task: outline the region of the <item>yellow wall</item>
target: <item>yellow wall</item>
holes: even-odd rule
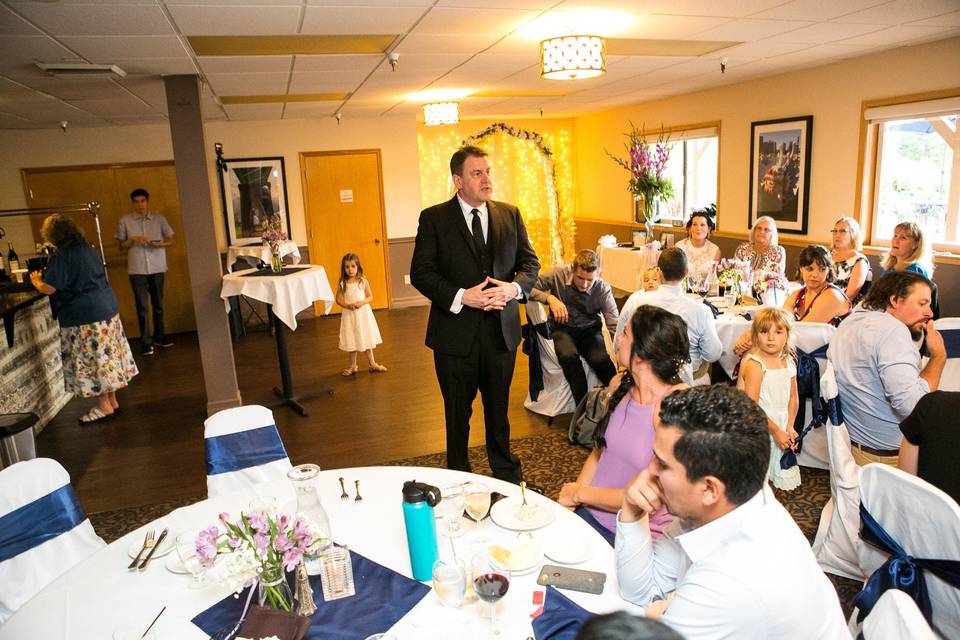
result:
[[[897,49],[828,65],[576,118],[575,140],[579,214],[584,217],[626,222],[632,205],[626,189],[627,173],[606,157],[603,149],[622,154],[624,136],[631,120],[639,127],[644,122],[650,130],[662,122],[666,127],[713,121],[721,121],[719,166],[718,219],[720,231],[745,232],[747,228],[751,121],[810,115],[814,115],[808,237],[815,241],[828,242],[831,225],[838,216],[851,214],[855,201],[861,101],[960,86],[960,37],[929,44]]]

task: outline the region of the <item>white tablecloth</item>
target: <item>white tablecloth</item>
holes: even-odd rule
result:
[[[636,250],[624,247],[608,247],[600,245],[597,250],[600,256],[601,264],[601,277],[610,285],[628,292],[634,292],[643,288],[643,271],[656,266],[660,251],[649,247],[640,248]]]
[[[325,312],[329,313],[334,301],[334,296],[323,267],[316,265],[300,265],[301,269],[288,275],[244,277],[244,272],[233,273],[224,275],[220,297],[227,301],[231,296],[242,295],[272,305],[274,314],[293,331],[297,328],[296,314],[318,300],[324,301]]]
[[[228,247],[226,257],[226,267],[228,272],[232,272],[234,263],[241,258],[254,267],[261,262],[269,264],[271,257],[269,246],[261,242],[261,244],[254,244]],[[290,256],[289,261],[293,264],[300,264],[301,258],[298,246],[295,241],[289,240],[280,243],[280,253],[281,259]]]
[[[168,608],[155,627],[158,640],[202,640],[207,637],[189,620],[230,593],[224,588],[211,583],[199,589],[189,589],[190,577],[171,573],[164,568],[165,557],[153,561],[145,573],[127,571],[129,546],[142,542],[146,528],[170,527],[171,535],[184,530],[215,525],[220,511],[236,515],[256,495],[276,496],[282,511],[292,510],[295,494],[287,481],[259,485],[248,491],[213,498],[176,510],[158,520],[123,537],[64,574],[24,606],[0,630],[0,640],[22,640],[26,638],[77,639],[110,638],[114,628],[123,621],[143,622],[144,629],[163,605]],[[329,515],[334,538],[367,557],[406,576],[411,575],[403,523],[401,489],[403,481],[414,479],[438,486],[481,479],[473,474],[434,468],[396,467],[366,467],[321,472],[318,483],[322,502]],[[613,549],[579,517],[544,497],[528,492],[528,499],[556,513],[554,522],[533,534],[540,547],[548,535],[577,535],[590,542],[594,555],[576,567],[606,573],[605,591],[598,596],[564,590],[566,595],[588,610],[598,613],[626,609],[639,613],[639,609],[620,599],[617,589]],[[425,640],[464,637],[464,629],[489,615],[489,606],[481,602],[458,609],[444,608],[430,592],[389,631],[401,640]],[[532,637],[530,614],[538,607],[532,603],[538,571],[524,576],[515,576],[497,611],[504,639]],[[340,501],[339,476],[343,476],[352,496],[354,481],[359,479],[363,502]],[[458,556],[469,561],[474,526],[464,522],[469,534],[455,540]],[[488,478],[481,478],[493,490],[512,496],[520,495],[518,486]],[[485,532],[494,541],[514,537],[488,519],[484,522]],[[441,555],[449,551],[449,539],[438,535]]]

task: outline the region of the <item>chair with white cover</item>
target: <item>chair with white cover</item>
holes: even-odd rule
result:
[[[72,487],[68,473],[57,461],[46,458],[37,458],[14,464],[0,471],[0,625],[24,604],[45,587],[74,566],[105,546],[104,541],[97,536]]]
[[[943,371],[938,389],[945,391],[960,391],[960,318],[941,318],[935,321],[935,328],[942,334],[947,352],[947,361]]]
[[[859,548],[862,543],[859,537],[860,520],[859,509],[860,505],[858,467],[852,456],[848,431],[842,420],[842,408],[828,413],[826,424],[816,430],[825,432],[830,464],[830,498],[823,508],[812,550],[819,564],[825,572],[856,580],[863,580],[865,576],[859,567]],[[826,402],[835,401],[834,409],[839,406],[838,389],[832,365],[828,362],[821,377],[821,395]]]
[[[825,369],[827,361],[826,356],[826,348],[837,329],[831,325],[821,323],[801,322],[795,322],[790,325],[794,336],[794,343],[797,350],[815,356],[821,376]],[[830,461],[825,430],[821,428],[815,428],[804,438],[801,452],[798,456],[798,463],[802,466],[824,469],[830,469]],[[811,401],[808,399],[803,402],[803,408],[805,418],[804,427],[809,423],[811,412]]]
[[[576,406],[571,390],[557,358],[552,340],[544,336],[547,319],[547,312],[543,305],[536,301],[530,301],[524,306],[528,325],[528,336],[535,335],[536,344],[542,376],[543,388],[538,391],[529,388],[524,404],[525,408],[538,414],[550,417],[573,412]],[[589,389],[601,384],[598,378],[585,359],[581,358]],[[616,362],[611,339],[601,318],[601,329],[610,358]],[[534,368],[535,363],[531,362],[529,367]]]
[[[944,492],[921,479],[896,468],[874,462],[859,469],[863,544],[860,548],[859,563],[864,575],[869,576],[864,588],[856,598],[854,616],[871,615],[870,606],[889,585],[905,591],[915,600],[931,627],[944,638],[960,638],[960,505]]]
[[[287,473],[292,467],[280,437],[271,411],[263,406],[251,405],[219,411],[205,420],[205,438],[208,496],[212,497],[244,489],[256,484],[285,478]]]
[[[888,589],[879,599],[870,614],[863,620],[862,633],[864,640],[937,640],[937,636],[930,627],[912,598],[904,592],[897,589]]]

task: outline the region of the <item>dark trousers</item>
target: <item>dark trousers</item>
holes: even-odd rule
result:
[[[479,389],[484,410],[486,449],[489,463],[495,477],[512,482],[518,482],[522,479],[520,460],[510,453],[508,410],[509,394],[517,352],[506,348],[503,338],[499,318],[489,313],[481,321],[477,337],[466,357],[434,352],[435,368],[444,403],[448,469],[471,471],[467,455],[472,405]]]
[[[144,347],[152,345],[153,341],[159,341],[165,337],[163,315],[163,298],[164,272],[146,275],[129,275],[131,285],[133,290],[141,339],[141,343]],[[148,324],[148,296],[150,305],[152,309],[153,331],[151,339]]]
[[[575,403],[579,404],[580,400],[587,394],[587,380],[580,358],[584,358],[603,384],[607,385],[617,371],[607,352],[600,326],[577,328],[560,326],[551,328],[551,336],[558,361],[570,386]]]

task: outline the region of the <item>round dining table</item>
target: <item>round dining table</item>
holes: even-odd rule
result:
[[[55,579],[0,627],[0,640],[23,640],[28,638],[109,639],[117,625],[148,625],[163,607],[167,607],[153,629],[155,640],[201,640],[209,637],[190,620],[230,594],[229,588],[209,580],[199,588],[190,588],[191,577],[167,570],[167,558],[155,558],[144,572],[128,570],[130,547],[138,548],[147,530],[169,529],[169,536],[218,524],[218,514],[225,512],[236,518],[258,496],[276,497],[280,513],[292,513],[296,510],[293,486],[286,479],[255,485],[243,491],[210,498],[176,510],[121,537]],[[402,575],[412,577],[404,527],[401,490],[404,482],[413,479],[440,487],[471,481],[483,481],[491,490],[518,499],[520,487],[493,478],[439,468],[409,467],[361,467],[322,471],[317,478],[318,493],[329,516],[333,540]],[[565,590],[561,592],[589,612],[600,613],[623,609],[642,614],[641,609],[621,599],[617,586],[613,548],[577,515],[544,496],[527,491],[527,500],[553,515],[551,523],[530,532],[537,552],[558,538],[587,544],[588,551],[574,567],[607,574],[603,592],[597,595]],[[489,605],[481,602],[450,608],[442,605],[432,590],[387,631],[398,639],[489,638]],[[508,592],[496,607],[502,639],[533,638],[531,615],[538,609],[533,592],[545,590],[537,584],[541,563],[533,571],[512,576]],[[441,534],[442,520],[436,519],[440,557],[452,557],[451,543],[469,569],[471,555],[493,542],[509,546],[520,534],[497,525],[489,516],[483,522],[483,532],[489,543],[477,545],[477,524],[463,519],[467,534],[452,540]],[[341,499],[340,477],[344,479],[351,497]],[[319,608],[325,606],[320,593],[314,593]],[[355,501],[355,481],[363,501]],[[544,557],[543,563],[561,564]]]

